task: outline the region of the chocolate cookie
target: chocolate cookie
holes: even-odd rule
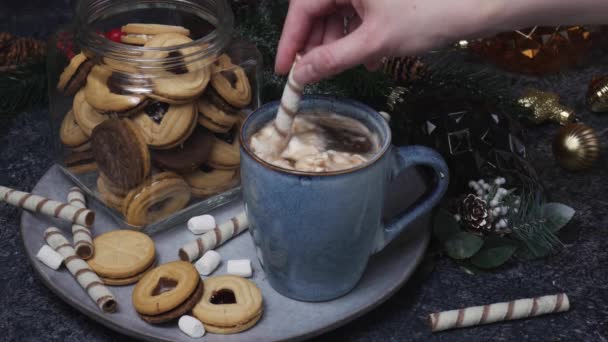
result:
[[[236,107],[241,108],[246,107],[251,101],[252,95],[250,82],[243,68],[232,63],[231,59],[228,55],[224,54],[215,61],[213,68],[213,73],[211,79],[211,85],[227,102]]]
[[[179,317],[192,309],[201,298],[204,292],[204,284],[194,266],[188,262],[180,261],[175,261],[157,267],[148,272],[136,285],[133,290],[132,299],[133,305],[138,314],[146,321],[153,324],[158,324],[166,322]]]
[[[191,194],[188,184],[177,174],[170,172],[162,172],[153,176],[141,186],[130,191],[126,197],[124,202],[122,211],[127,222],[133,226],[140,227],[152,222],[156,222],[184,208],[190,200]]]
[[[207,160],[211,150],[213,142],[213,135],[204,128],[199,126],[194,131],[192,134],[184,143],[173,149],[167,150],[159,150],[153,151],[152,156],[153,161],[161,168],[174,171],[181,173],[187,173],[193,171]]]
[[[215,169],[207,165],[202,165],[195,171],[184,176],[184,178],[191,188],[192,194],[195,196],[205,198],[228,190],[236,186],[239,182],[239,176],[238,169],[232,170],[225,170]]]
[[[158,149],[171,149],[183,143],[191,134],[197,125],[197,114],[193,103],[177,105],[172,105],[160,102],[154,102],[144,108],[144,110],[132,118],[133,122],[139,127],[144,137],[146,142],[151,148]]]
[[[190,102],[201,95],[209,83],[211,72],[210,62],[204,59],[198,58],[193,61],[193,57],[186,63],[182,57],[200,54],[202,47],[198,46],[179,49],[178,51],[169,52],[160,50],[144,52],[144,58],[159,59],[167,59],[165,75],[152,79],[153,87],[153,93],[147,96],[163,102],[176,104]],[[193,41],[189,37],[176,33],[165,33],[156,35],[144,45],[148,48],[162,48],[173,47],[190,43]]]
[[[94,128],[91,138],[93,155],[100,169],[108,178],[112,183],[125,189],[130,189],[140,185],[150,172],[150,155],[146,144],[137,127],[129,119],[118,119],[114,118],[106,121]]]
[[[190,31],[182,26],[178,26],[157,24],[132,23],[122,26],[122,31],[121,42],[127,44],[140,45],[144,45],[156,35],[166,33],[177,33],[186,36],[190,36]]]
[[[79,53],[72,58],[68,66],[64,70],[61,75],[56,88],[65,95],[68,96],[72,96],[85,85],[89,72],[94,65],[93,61],[87,59],[86,55]]]

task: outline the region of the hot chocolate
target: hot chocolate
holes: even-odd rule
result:
[[[362,123],[354,119],[336,114],[323,112],[298,113],[293,122],[291,135],[285,145],[277,134],[272,121],[253,135],[249,142],[252,151],[260,158],[269,163],[282,168],[306,172],[329,172],[349,169],[365,163],[377,153],[380,147],[378,136]],[[283,148],[277,149],[277,144],[282,144]]]

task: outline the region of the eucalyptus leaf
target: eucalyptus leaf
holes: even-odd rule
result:
[[[461,232],[461,229],[459,224],[453,216],[452,214],[445,210],[438,210],[434,218],[433,229],[433,233],[436,238],[443,243],[448,240],[453,236]]]
[[[507,238],[495,237],[486,241],[482,249],[470,259],[471,263],[477,267],[484,269],[488,269],[495,268],[503,264],[513,256],[517,249],[517,244]]]
[[[542,206],[542,216],[546,221],[547,226],[549,230],[555,233],[565,226],[572,218],[575,213],[574,209],[566,205],[559,203],[547,203]]]
[[[447,254],[452,258],[460,260],[469,258],[479,251],[484,244],[484,240],[480,237],[476,235],[466,232],[460,232],[451,236],[444,244]]]

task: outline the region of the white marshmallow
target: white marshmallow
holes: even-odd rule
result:
[[[252,276],[252,270],[251,261],[248,259],[242,259],[240,260],[229,260],[227,263],[227,273],[230,274],[243,277],[248,278]]]
[[[61,265],[64,259],[63,256],[47,245],[46,244],[41,247],[36,256],[38,260],[39,260],[44,264],[52,269],[57,270]]]
[[[189,336],[193,338],[199,338],[205,335],[205,329],[203,325],[199,320],[194,317],[187,315],[185,315],[179,318],[178,325],[180,330]]]
[[[221,261],[221,257],[220,254],[213,250],[209,250],[195,263],[195,267],[199,273],[204,276],[210,275],[219,265]]]
[[[194,234],[203,234],[209,231],[214,229],[216,226],[216,222],[214,217],[210,215],[203,215],[201,216],[196,216],[189,219],[187,225],[189,230]]]

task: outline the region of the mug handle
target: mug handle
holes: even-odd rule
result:
[[[418,165],[426,166],[432,169],[437,175],[437,183],[435,188],[429,193],[425,197],[422,201],[399,216],[390,221],[387,225],[381,225],[377,236],[375,248],[373,253],[377,253],[385,247],[399,235],[408,229],[415,220],[425,213],[429,212],[441,199],[447,190],[449,182],[449,170],[447,165],[442,156],[437,152],[430,148],[422,146],[403,146],[405,147],[394,148],[394,160],[390,176],[391,182],[403,172],[411,167]]]

